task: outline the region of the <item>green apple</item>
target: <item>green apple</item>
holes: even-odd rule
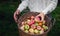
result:
[[[48,28],[48,26],[43,25],[44,30],[47,30]]]
[[[29,29],[29,25],[24,25],[24,27],[27,31]]]
[[[29,31],[30,33],[34,33],[34,29],[30,28]]]
[[[34,33],[38,34],[40,32],[36,29],[35,28]]]
[[[27,33],[30,31],[26,30],[24,31]]]
[[[43,23],[44,24],[47,22],[44,20]]]
[[[43,34],[45,32],[42,30],[40,30],[40,34]]]
[[[38,26],[38,23],[36,21],[35,25]]]

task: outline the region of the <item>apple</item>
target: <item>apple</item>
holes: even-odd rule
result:
[[[43,34],[45,32],[42,30],[40,30],[40,34]]]
[[[24,30],[24,25],[19,28],[22,30]]]
[[[27,24],[30,25],[32,24],[30,24],[31,20],[27,20]]]
[[[30,33],[34,33],[34,29],[30,28],[29,31]]]
[[[29,25],[24,25],[24,28],[27,30],[30,28]]]
[[[40,32],[36,29],[35,28],[34,33],[38,34]]]
[[[33,24],[32,26],[31,24],[31,28],[34,29],[37,27]]]
[[[28,25],[30,25],[34,24],[35,21],[34,20],[30,20],[28,23]]]
[[[37,26],[37,30],[41,30],[41,26]]]
[[[43,23],[44,25],[46,21],[44,19]]]
[[[33,20],[31,20],[30,24],[34,24],[35,21]]]
[[[28,20],[27,18],[27,22],[30,22],[29,18]]]
[[[42,26],[42,22],[39,22],[39,26]]]
[[[35,25],[38,26],[38,23],[36,21]]]
[[[45,26],[46,25],[43,25],[43,29]]]
[[[47,30],[49,28],[47,26],[43,25],[44,30]]]
[[[41,27],[40,34],[43,34],[44,33],[44,29],[42,28]]]
[[[35,21],[38,22],[41,20],[37,17],[35,17]]]
[[[42,28],[40,29],[44,31],[44,28]]]
[[[29,24],[31,20],[27,19],[27,23]]]
[[[26,30],[24,31],[27,33],[30,31]]]

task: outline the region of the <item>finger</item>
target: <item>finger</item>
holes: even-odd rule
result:
[[[20,10],[16,11],[17,15],[21,13],[18,11]]]
[[[14,19],[16,22],[17,18],[16,13],[14,13]]]
[[[13,19],[16,21],[14,22],[17,22],[17,18]]]
[[[16,14],[19,14],[19,12],[16,12]]]
[[[41,21],[45,20],[44,19],[43,15],[42,17],[41,15]]]

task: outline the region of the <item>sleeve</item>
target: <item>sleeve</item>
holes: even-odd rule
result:
[[[21,13],[23,9],[24,10],[28,5],[28,0],[23,0],[21,4],[20,3],[17,9],[18,11],[19,9]]]
[[[52,0],[50,4],[49,4],[47,8],[46,8],[42,11],[45,15],[46,14],[49,12],[50,13],[51,12],[56,8],[58,0]]]

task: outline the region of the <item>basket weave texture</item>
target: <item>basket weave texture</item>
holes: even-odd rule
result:
[[[27,19],[27,17],[35,16],[39,14],[40,13],[34,12],[28,12],[19,17],[17,25],[18,25],[19,35],[20,36],[46,36],[47,34],[50,30],[52,25],[50,24],[52,24],[48,16],[46,15],[45,17],[46,23],[48,27],[48,30],[42,34],[32,34],[26,33],[19,28],[23,25],[20,24],[25,20]]]

